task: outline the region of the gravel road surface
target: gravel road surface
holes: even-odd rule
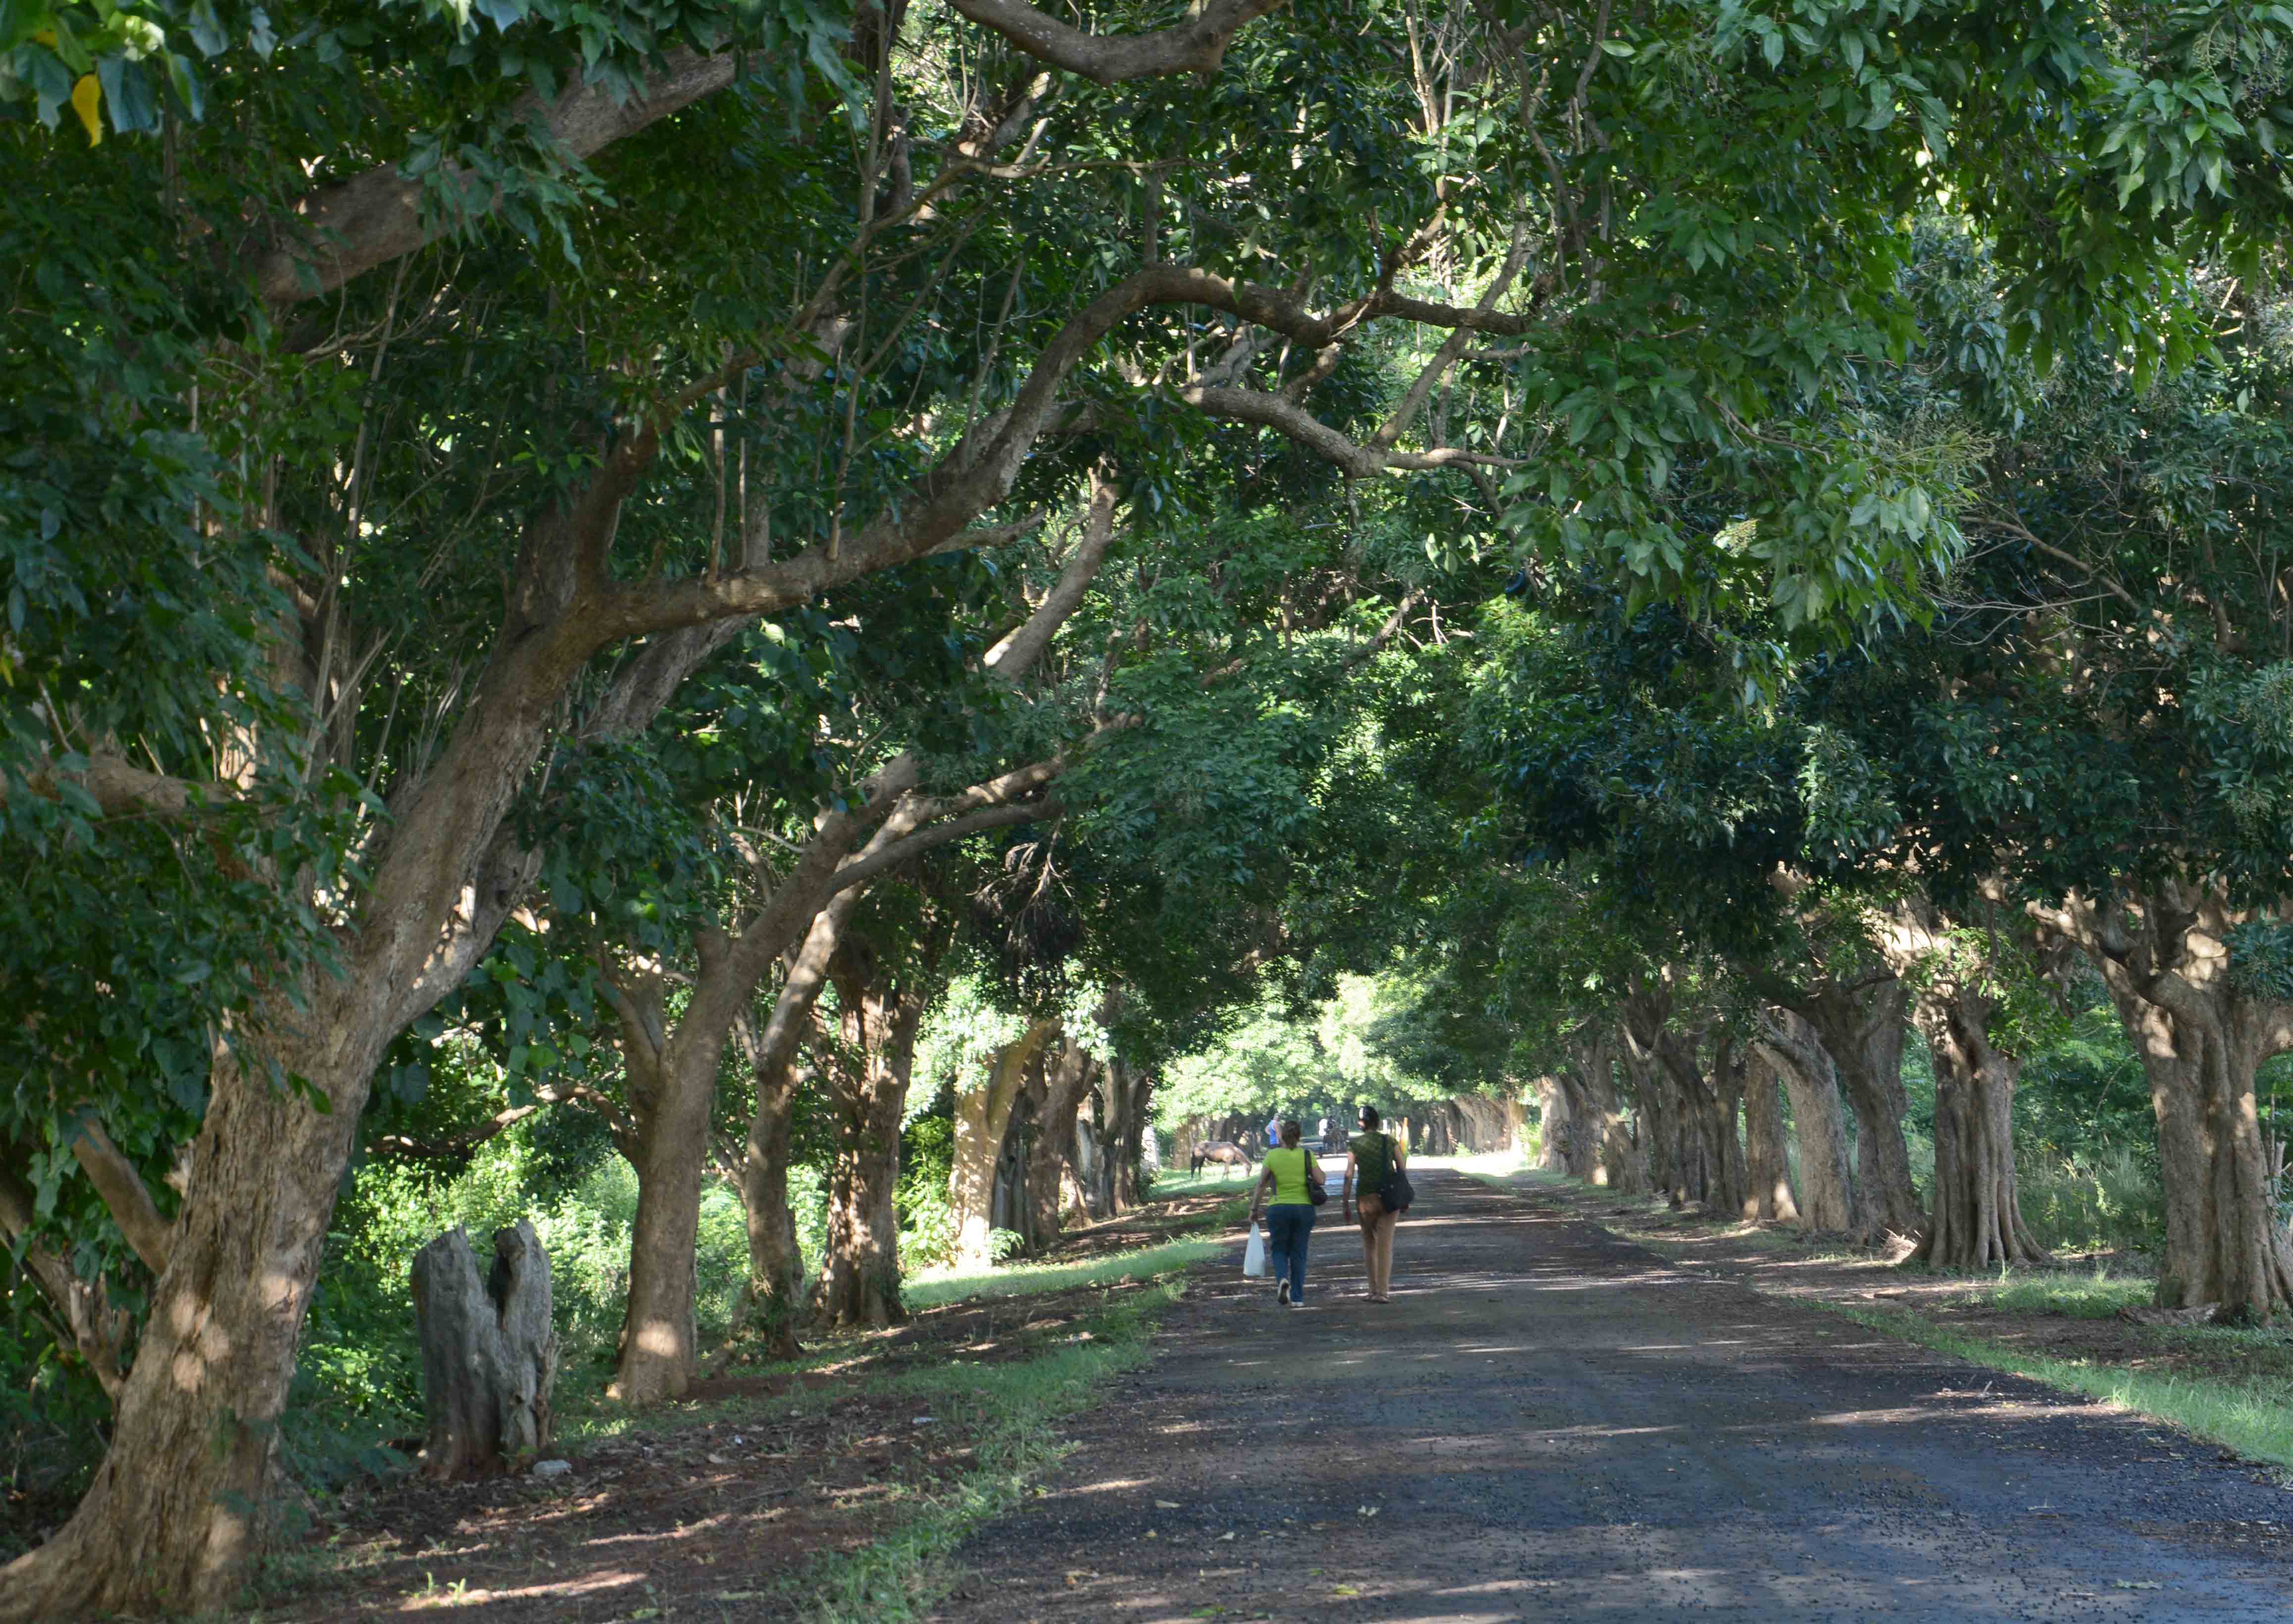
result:
[[[2285,1620],[2293,1603],[2293,1496],[2260,1470],[2163,1428],[1866,1331],[1848,1321],[1681,1269],[1519,1191],[1429,1169],[1398,1241],[1393,1305],[1365,1302],[1358,1239],[1327,1207],[1315,1237],[1309,1309],[1289,1313],[1233,1268],[1205,1272],[1161,1329],[1157,1357],[1072,1426],[1079,1446],[1035,1499],[975,1536],[959,1555],[968,1575],[939,1615],[952,1624],[1262,1618],[1469,1624],[1519,1620]]]

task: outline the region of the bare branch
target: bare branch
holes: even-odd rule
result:
[[[838,871],[833,883],[834,892],[841,893],[875,879],[884,872],[926,851],[988,828],[1033,821],[1057,816],[1060,810],[1055,802],[1046,800],[996,806],[925,828],[852,861]]]
[[[1422,452],[1407,452],[1360,445],[1317,420],[1293,400],[1262,391],[1190,387],[1176,391],[1179,399],[1212,416],[1274,429],[1345,472],[1358,477],[1388,471],[1446,469],[1466,465],[1518,467],[1522,461],[1445,447]]]
[[[66,772],[50,764],[33,771],[23,782],[31,794],[47,799],[59,798],[67,786],[78,789],[94,801],[104,817],[171,818],[180,816],[207,801],[236,798],[237,788],[225,783],[191,781],[140,769],[114,755],[91,755],[85,769]],[[0,802],[11,792],[8,780],[0,776]]]
[[[82,1116],[69,1147],[136,1255],[156,1274],[164,1271],[172,1249],[172,1224],[160,1215],[140,1174],[113,1143],[93,1116]]]
[[[1090,499],[1081,541],[1063,569],[1058,581],[1025,622],[988,651],[983,660],[995,678],[1015,685],[1050,643],[1057,630],[1079,606],[1102,563],[1113,535],[1116,489],[1109,470],[1096,467],[1091,473]]]
[[[1475,329],[1461,325],[1454,328],[1427,365],[1420,372],[1390,416],[1367,443],[1373,448],[1391,448],[1422,408],[1435,386],[1471,343]],[[1509,289],[1527,263],[1533,239],[1528,222],[1525,219],[1516,222],[1508,256],[1475,306],[1475,315],[1489,314]]]
[[[952,0],[957,12],[1001,35],[1025,53],[1105,85],[1138,78],[1216,71],[1233,36],[1249,22],[1278,8],[1285,0],[1209,0],[1180,24],[1141,35],[1097,36],[1076,28],[1019,0]]]
[[[300,240],[266,247],[255,262],[255,281],[261,296],[275,306],[289,305],[333,291],[367,271],[423,247],[438,235],[436,217],[425,224],[421,206],[422,182],[404,178],[393,162],[309,195],[296,206],[304,227]],[[669,52],[638,94],[622,102],[604,85],[585,83],[572,86],[547,103],[529,93],[511,111],[520,122],[541,121],[549,135],[573,157],[581,159],[733,83],[739,59],[735,53],[705,56],[686,48]],[[441,180],[465,216],[490,214],[499,199],[458,166],[445,166]]]

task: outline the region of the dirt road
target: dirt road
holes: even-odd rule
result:
[[[1256,1618],[1475,1623],[1518,1620],[2279,1620],[2293,1602],[2293,1497],[2258,1470],[2161,1428],[1875,1335],[1837,1317],[1682,1271],[1523,1192],[1499,1192],[1450,1172],[1427,1172],[1397,1248],[1395,1305],[1363,1301],[1358,1241],[1325,1208],[1307,1312],[1284,1312],[1234,1270],[1205,1278],[1163,1327],[1158,1358],[1074,1426],[1080,1446],[1039,1499],[975,1537],[960,1554],[969,1575],[939,1615],[953,1624]]]

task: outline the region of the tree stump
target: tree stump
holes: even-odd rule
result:
[[[530,1463],[551,1440],[550,1400],[558,1361],[547,1256],[529,1221],[494,1232],[491,1271],[482,1275],[468,1237],[459,1225],[436,1238],[417,1255],[412,1266],[412,1288],[423,1356],[426,1434],[424,1475],[441,1480],[479,1475]]]

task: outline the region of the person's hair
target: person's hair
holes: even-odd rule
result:
[[[1290,1119],[1281,1122],[1280,1132],[1284,1147],[1294,1146],[1301,1137],[1302,1128],[1300,1122],[1295,1119]]]
[[[1360,1125],[1365,1130],[1374,1130],[1380,1127],[1380,1115],[1374,1107],[1365,1105],[1361,1108],[1359,1118]]]

